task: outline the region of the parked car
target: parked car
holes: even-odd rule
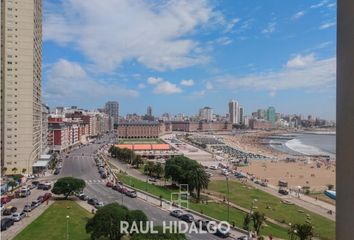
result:
[[[7,206],[4,210],[2,214],[5,216],[9,215],[13,215],[11,214],[17,211],[17,207],[11,206]]]
[[[186,222],[190,223],[194,221],[194,219],[193,215],[189,214],[184,214],[180,216],[180,219]]]
[[[87,200],[88,204],[93,205],[94,205],[99,201],[95,198],[91,198]]]
[[[106,179],[107,178],[107,174],[105,173],[101,173],[101,178]]]
[[[199,229],[200,226],[203,230],[211,230],[215,228],[216,227],[215,222],[207,220],[199,219],[195,221],[196,225]]]
[[[127,188],[123,187],[121,187],[118,191],[121,193],[125,194],[128,190]]]
[[[58,168],[56,168],[53,174],[56,175],[60,174],[60,169]]]
[[[37,187],[40,182],[38,181],[32,181],[32,185]]]
[[[78,196],[80,200],[86,201],[90,198],[88,196],[84,194],[81,194]]]
[[[1,204],[6,204],[11,201],[11,198],[8,196],[2,196],[1,199]]]
[[[1,219],[1,231],[4,231],[8,228],[14,224],[14,220],[10,218],[5,218]]]
[[[38,196],[37,200],[41,202],[42,204],[44,201],[44,197],[45,196],[42,195]]]
[[[230,233],[228,230],[229,229],[224,228],[220,227],[222,228],[217,228],[215,234],[217,236],[222,238],[226,238],[229,237]]]
[[[26,215],[25,212],[20,212],[22,213],[16,212],[14,213],[13,213],[11,218],[16,222],[17,222],[23,219],[25,216]]]
[[[121,191],[119,190],[123,187],[119,184],[117,184],[113,186],[112,189],[117,191]]]
[[[125,194],[130,197],[132,198],[136,198],[137,196],[137,192],[134,190],[130,191],[127,191]]]
[[[113,183],[111,182],[107,182],[106,185],[108,187],[113,187]]]
[[[246,235],[239,237],[235,240],[248,240],[249,239],[248,236],[244,236]]]
[[[31,205],[27,204],[26,204],[23,209],[23,212],[31,212],[33,208],[32,207]]]
[[[289,194],[288,190],[284,189],[279,189],[278,193],[282,194],[283,195],[288,195]]]
[[[26,197],[30,195],[31,193],[32,192],[28,189],[26,188],[22,189],[19,191],[19,192],[18,196],[21,197]]]
[[[31,204],[32,208],[35,208],[39,206],[41,202],[39,200],[35,200],[34,202],[33,200]]]
[[[183,211],[178,209],[174,209],[176,210],[172,210],[170,213],[171,216],[179,218],[183,215]]]
[[[99,208],[104,206],[104,203],[102,202],[97,202],[93,205],[97,208]]]

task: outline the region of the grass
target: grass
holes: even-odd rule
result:
[[[70,239],[81,240],[90,240],[90,235],[86,233],[85,228],[87,221],[92,215],[73,201],[63,201],[56,201],[42,214],[15,237],[14,240],[43,239],[59,240],[66,239],[66,216],[70,216],[69,221],[69,235]]]
[[[308,214],[314,227],[315,231],[321,239],[335,239],[335,222],[328,219],[317,214],[313,213],[295,205],[286,205],[280,202],[280,199],[272,195],[258,189],[253,188],[235,181],[229,181],[230,197],[230,201],[242,207],[249,209],[252,199],[258,199],[255,205],[257,206],[257,210],[264,213],[269,217],[280,222],[291,223],[304,223]],[[219,180],[210,182],[208,191],[209,190],[220,193],[222,196],[226,196],[227,192],[226,181]],[[299,210],[304,212],[302,214]]]
[[[127,175],[123,173],[117,173],[117,178],[125,184],[130,185],[138,189],[149,192],[151,194],[158,196],[162,195],[163,199],[171,200],[170,194],[175,191],[162,186],[159,186],[148,183]],[[226,204],[211,202],[207,204],[197,203],[192,202],[189,206],[191,209],[209,216],[216,219],[223,220],[227,220],[227,206]],[[275,237],[282,238],[288,238],[287,231],[288,230],[274,224],[266,223],[262,229],[261,234],[267,235],[271,234]],[[237,227],[242,227],[243,223],[243,219],[246,214],[240,210],[230,207],[230,223],[234,222]]]

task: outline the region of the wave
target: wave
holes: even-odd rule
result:
[[[291,139],[293,140],[290,140],[285,143],[286,147],[287,147],[292,150],[300,153],[306,155],[334,155],[318,148],[313,146],[303,144],[300,140],[296,139]]]

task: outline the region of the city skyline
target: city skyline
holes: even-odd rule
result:
[[[282,112],[292,112],[307,115],[311,114],[330,120],[335,119],[335,13],[336,5],[335,1],[291,1],[281,4],[271,1],[265,3],[260,1],[246,2],[181,1],[173,4],[168,1],[161,5],[156,5],[141,1],[134,3],[122,0],[118,6],[117,1],[112,0],[101,4],[97,2],[93,4],[80,1],[44,3],[44,46],[43,93],[45,101],[52,107],[59,105],[78,105],[87,108],[98,108],[111,99],[120,102],[122,115],[131,112],[144,113],[147,105],[151,105],[155,110],[156,115],[172,111],[193,114],[202,106],[209,106],[221,113],[228,113],[227,100],[236,98],[246,109],[245,115],[249,115],[249,110],[272,106]],[[125,17],[126,12],[135,12],[138,17],[134,20]],[[151,27],[155,24],[160,24],[158,31]],[[80,22],[80,26],[76,27],[75,22]],[[105,22],[108,17],[111,23]],[[104,16],[98,13],[104,11]]]

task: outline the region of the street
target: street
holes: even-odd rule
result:
[[[93,143],[82,147],[72,151],[67,158],[64,157],[62,170],[58,177],[71,176],[80,178],[86,181],[86,186],[84,193],[90,197],[94,197],[106,204],[113,202],[121,204],[123,199],[123,204],[130,209],[138,209],[144,211],[150,220],[154,221],[155,225],[161,225],[163,221],[176,221],[176,218],[169,216],[169,213],[141,199],[137,198],[130,198],[105,186],[106,181],[102,181],[97,171],[97,168],[94,161],[94,152],[102,146],[109,140],[108,136],[104,136],[100,141],[105,143],[99,144]],[[193,239],[220,239],[220,238],[211,234],[187,234],[188,238]],[[245,234],[240,233],[236,236],[241,236]]]

